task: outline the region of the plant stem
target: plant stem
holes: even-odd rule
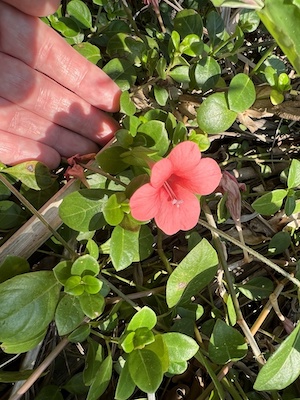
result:
[[[300,288],[300,281],[290,274],[268,259],[251,248],[245,245],[244,245],[239,241],[229,235],[225,233],[201,219],[199,219],[198,223],[203,226],[210,230],[211,232],[216,234],[222,237],[228,241],[236,245],[242,249],[243,249],[247,250],[249,254],[253,255],[255,258],[269,266],[277,272],[283,276],[288,279]]]
[[[92,172],[98,173],[99,174],[105,177],[110,180],[115,182],[120,185],[126,188],[128,186],[124,183],[119,179],[106,172],[99,168],[94,167],[91,165],[87,165],[82,163],[78,163],[80,166]]]
[[[116,293],[124,300],[129,304],[135,309],[138,311],[141,308],[135,304],[129,297],[124,294],[114,285],[101,275],[100,274],[99,279],[102,281],[107,285]]]
[[[54,360],[60,353],[69,342],[67,338],[65,338],[61,340],[61,341],[56,347],[44,360],[37,368],[16,393],[12,395],[9,399],[10,400],[19,400],[30,388],[37,380],[45,370]]]
[[[162,244],[163,240],[163,234],[161,230],[159,229],[158,228],[157,241],[157,250],[158,254],[166,269],[169,275],[171,275],[173,271],[169,262],[164,252]]]
[[[225,257],[221,241],[216,228],[215,221],[213,216],[206,202],[203,202],[202,207],[206,217],[209,226],[215,228],[212,232],[212,235],[219,258],[220,263],[224,271],[229,292],[230,292],[237,318],[237,322],[240,326],[248,342],[251,347],[255,357],[258,362],[263,365],[265,362],[258,345],[248,326],[245,321],[239,305],[239,304],[228,267]]]
[[[73,258],[77,258],[77,254],[62,237],[47,221],[31,204],[22,194],[18,192],[18,191],[4,176],[0,174],[0,181],[17,197],[20,202],[24,204],[27,209],[40,220],[53,235],[65,248],[70,254]]]

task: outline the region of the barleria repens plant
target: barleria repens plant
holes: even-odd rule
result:
[[[300,164],[298,158],[298,138],[297,86],[286,60],[279,52],[274,54],[274,41],[260,22],[260,18],[298,73],[299,36],[297,32],[298,1],[249,0],[237,1],[146,1],[70,0],[53,15],[43,19],[80,53],[105,71],[121,87],[120,112],[115,115],[121,125],[113,141],[96,155],[73,155],[64,173],[60,170],[51,173],[41,163],[29,161],[13,167],[0,164],[0,226],[3,244],[0,248],[0,342],[4,354],[27,354],[22,365],[12,360],[9,367],[3,362],[0,374],[4,391],[11,390],[10,383],[27,380],[22,387],[16,385],[10,398],[17,400],[35,383],[34,399],[161,399],[295,399],[300,396],[296,381],[299,375],[299,333],[298,316]],[[34,234],[35,227],[18,229],[31,214],[35,214],[50,232],[26,258],[17,247],[7,256],[7,243]],[[60,198],[55,197],[60,186],[67,191]],[[54,208],[56,225],[47,218]],[[30,356],[40,365],[25,365]],[[46,210],[36,211],[50,198]],[[266,94],[267,103],[260,103],[262,93]],[[295,137],[285,142],[288,132]],[[64,184],[73,176],[79,180]],[[47,368],[58,357],[52,370]],[[41,357],[34,356],[40,347]]]

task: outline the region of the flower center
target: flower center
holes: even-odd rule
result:
[[[170,184],[169,185],[168,181],[164,182],[164,187],[168,194],[173,205],[176,205],[177,209],[178,208],[181,206],[179,205],[183,203],[183,200],[177,198],[175,193]]]

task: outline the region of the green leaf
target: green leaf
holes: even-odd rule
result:
[[[98,343],[90,338],[88,340],[88,350],[86,359],[85,364],[85,368],[83,374],[83,376],[84,382],[86,386],[90,386],[95,378],[97,371],[98,371],[103,360],[103,356],[102,354],[103,352],[101,344]]]
[[[272,238],[268,245],[268,250],[269,254],[272,254],[272,256],[283,253],[286,249],[287,250],[291,243],[291,237],[289,233],[285,232],[281,231],[283,232],[277,232]]]
[[[136,74],[135,69],[130,62],[122,59],[114,58],[109,61],[103,68],[103,70],[120,88],[123,91],[129,90],[134,84],[137,78]]]
[[[153,352],[149,350],[144,349],[140,350],[135,350],[129,354],[127,361],[131,377],[136,386],[140,389],[146,393],[155,393],[159,387],[163,379],[163,375],[161,363],[157,355]]]
[[[100,291],[102,286],[102,282],[94,276],[86,275],[84,276],[83,276],[81,281],[84,286],[84,291],[90,294],[96,294]]]
[[[295,212],[297,203],[296,202],[296,198],[295,193],[293,189],[289,189],[288,192],[285,202],[284,206],[284,210],[287,216],[290,216]]]
[[[115,399],[118,400],[127,400],[133,393],[136,386],[134,382],[131,377],[129,369],[129,364],[130,363],[126,362],[125,363],[121,371],[121,373],[118,382],[115,394]]]
[[[111,236],[110,247],[110,254],[111,258],[114,268],[118,271],[122,270],[128,267],[132,263],[135,256],[138,251],[138,240],[139,232],[126,230],[119,226],[116,226],[113,231]]]
[[[121,172],[127,168],[128,164],[124,162],[123,162],[121,157],[123,153],[127,151],[127,150],[122,147],[118,146],[112,146],[103,151],[96,156],[96,159],[100,167],[101,168],[106,172],[110,173],[111,174],[117,174]]]
[[[228,108],[227,101],[224,93],[214,93],[206,98],[203,102],[199,107],[197,111],[197,119],[199,127],[206,133],[215,134],[220,133],[227,130],[234,122],[238,114]]]
[[[18,256],[8,255],[0,265],[0,283],[1,283],[13,277],[30,271],[30,266],[27,260],[23,258]]]
[[[118,32],[109,39],[106,50],[111,59],[116,58],[126,59],[128,61],[133,65],[140,66],[141,64],[141,57],[145,50],[145,43],[137,36],[133,37],[132,35],[122,32]]]
[[[80,296],[78,297],[82,311],[86,314],[85,315],[92,319],[94,319],[100,316],[104,310],[105,306],[105,300],[103,296],[99,293],[93,294],[87,293],[89,292],[85,292]]]
[[[153,120],[143,124],[138,127],[138,133],[143,133],[150,141],[149,145],[150,149],[155,149],[158,155],[163,156],[167,151],[169,146],[169,142],[168,135],[165,125],[162,121],[157,121]]]
[[[260,214],[265,215],[271,215],[276,213],[281,207],[283,203],[283,201],[287,194],[287,191],[283,189],[279,189],[275,190],[265,194],[253,202],[252,205],[253,209]]]
[[[67,3],[67,12],[76,22],[81,28],[86,29],[91,28],[92,26],[92,18],[90,10],[84,2],[80,0],[72,0]]]
[[[15,354],[20,353],[24,353],[36,347],[44,338],[46,334],[47,330],[48,329],[43,329],[43,330],[39,332],[33,336],[29,339],[23,340],[19,339],[15,342],[14,339],[5,341],[2,343],[1,348],[5,353]]]
[[[54,385],[49,385],[42,387],[37,396],[35,396],[35,400],[62,400],[64,399],[60,389],[58,386]]]
[[[154,86],[154,93],[155,99],[160,106],[165,106],[167,102],[169,95],[168,90],[163,87],[155,85]]]
[[[83,294],[84,292],[84,286],[82,285],[81,278],[80,276],[70,276],[72,277],[68,278],[65,284],[64,288],[64,292],[69,294],[73,296],[79,296]]]
[[[96,260],[98,259],[99,255],[99,249],[98,245],[94,240],[90,239],[89,238],[86,245],[86,249],[91,257],[92,257]]]
[[[36,161],[27,161],[17,165],[1,170],[1,173],[7,173],[18,179],[28,187],[32,189],[39,190],[45,189],[49,187],[53,184],[54,180],[51,176],[50,170],[46,166],[40,162]]]
[[[84,43],[75,44],[73,47],[74,49],[88,60],[94,64],[97,64],[101,58],[101,56],[100,49],[96,46],[88,42],[82,42]]]
[[[216,252],[206,239],[202,239],[200,243],[194,247],[180,263],[172,273],[167,282],[166,293],[167,303],[169,307],[173,307],[180,301],[188,300],[210,283],[216,273],[218,264],[218,258]]]
[[[12,201],[8,200],[2,200],[4,201],[0,201],[0,230],[6,230],[11,229],[20,225],[24,223],[25,217],[24,219],[22,208],[16,203]]]
[[[240,74],[235,75],[231,81],[229,86],[228,95],[228,99],[229,109],[238,113],[242,113],[243,112],[252,106],[256,98],[256,93],[254,84],[251,80],[247,75],[243,73],[238,73]]]
[[[190,81],[190,67],[186,65],[182,65],[184,66],[179,66],[175,67],[169,72],[169,76],[176,82],[181,83],[189,83]]]
[[[153,332],[147,328],[141,327],[143,328],[138,328],[135,332],[133,339],[134,350],[135,349],[141,349],[150,344],[154,342],[155,338]]]
[[[145,306],[135,314],[132,318],[127,327],[127,331],[134,331],[139,328],[145,327],[149,329],[150,329],[154,328],[157,322],[157,318],[155,312],[150,308],[146,306]]]
[[[25,341],[35,337],[37,333],[46,329],[53,318],[59,295],[60,290],[60,286],[57,282],[52,271],[37,271],[16,276],[0,284],[0,304],[2,305],[0,309],[0,341],[7,341],[11,342]]]
[[[213,330],[210,340],[208,349],[209,355],[212,361],[218,364],[225,364],[230,361],[234,361],[242,359],[247,353],[248,348],[244,338],[240,332],[228,325],[224,321],[217,319],[216,323]]]
[[[84,318],[84,314],[80,306],[79,301],[77,297],[66,294],[62,298],[59,302],[55,314],[55,321],[59,335],[63,336],[69,333],[79,326],[82,322]]]
[[[146,346],[146,349],[151,351],[155,353],[157,355],[160,360],[162,367],[162,369],[163,373],[167,372],[169,368],[170,361],[169,360],[169,355],[167,346],[163,338],[164,335],[160,334],[156,334],[154,338],[154,341]]]
[[[0,373],[0,383],[12,383],[28,379],[33,372],[32,370],[11,371],[5,371],[1,370]]]
[[[126,91],[122,93],[120,99],[120,112],[125,114],[129,116],[133,116],[135,114],[136,110],[136,108],[130,97],[130,95],[128,91]]]
[[[105,204],[104,203],[103,212],[104,216],[107,223],[113,226],[119,225],[122,221],[124,217],[124,212],[122,209],[122,201],[124,201],[126,197],[124,193],[116,193],[111,195]]]
[[[134,255],[133,262],[137,262],[142,261],[146,259],[152,254],[154,249],[153,248],[154,238],[150,229],[147,225],[142,225],[140,228],[139,232],[138,241],[138,246],[137,253]]]
[[[98,263],[97,260],[90,255],[86,254],[77,258],[74,262],[71,268],[71,274],[73,275],[86,276],[84,275],[96,276],[98,273],[99,275],[100,267]]]
[[[174,332],[170,332],[162,335],[164,343],[166,344],[169,356],[169,362],[181,362],[186,361],[190,359],[195,355],[199,348],[199,347],[195,340],[188,336],[181,333]]]
[[[56,265],[53,270],[54,275],[57,280],[61,285],[65,285],[66,281],[70,278],[71,274],[72,262],[70,261],[62,261]]]
[[[273,283],[270,279],[263,277],[255,277],[246,283],[242,285],[236,285],[236,286],[240,292],[244,294],[245,296],[251,300],[255,301],[259,301],[270,296],[273,291]]]
[[[68,340],[73,343],[76,343],[85,341],[90,334],[91,332],[91,328],[89,324],[84,324],[75,329],[68,337]]]
[[[93,381],[89,390],[88,395],[86,400],[98,400],[98,399],[105,391],[111,379],[112,371],[112,359],[111,355],[108,355],[101,364],[100,367],[96,373]]]
[[[300,161],[295,159],[293,159],[290,166],[289,171],[287,184],[289,189],[296,188],[300,186]]]
[[[105,221],[103,215],[103,205],[107,200],[107,191],[100,189],[83,189],[76,192],[74,192],[65,197],[59,208],[59,213],[60,217],[67,226],[77,231],[86,232],[99,229],[105,225]]]
[[[192,34],[190,34],[186,36],[185,37],[180,44],[179,49],[180,52],[189,56],[194,57],[201,55],[203,51],[203,46],[204,48],[203,42],[198,35]]]
[[[55,16],[49,16],[50,20],[52,28],[53,28],[63,35],[66,38],[73,38],[77,36],[80,32],[80,29],[77,23],[73,20],[71,18],[65,17],[56,18]]]
[[[294,331],[289,335],[275,352],[271,356],[260,371],[254,384],[254,389],[259,391],[280,390],[285,388],[297,379],[300,374],[300,339],[299,334],[300,324],[298,324]]]
[[[208,56],[209,57],[202,58],[196,65],[194,71],[194,77],[196,84],[198,88],[205,92],[206,91],[214,87],[217,83],[221,74],[221,69],[219,64],[212,57]]]
[[[177,13],[174,22],[174,30],[177,31],[182,39],[190,34],[195,34],[201,38],[203,34],[203,25],[201,17],[195,10],[191,9],[186,9]]]

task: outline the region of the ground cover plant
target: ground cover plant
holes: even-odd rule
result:
[[[13,167],[1,165],[0,184],[0,285],[1,399],[118,399],[198,400],[211,399],[271,399],[294,400],[300,398],[299,279],[300,163],[298,159],[299,137],[299,1],[269,0],[181,0],[141,1],[71,0],[63,3],[56,14],[43,19],[77,50],[113,78],[122,89],[120,112],[114,116],[121,124],[114,141],[96,155],[77,155],[63,162],[59,170],[51,171],[38,162],[26,162]],[[44,230],[29,248],[21,244],[33,238],[37,226],[30,223],[32,213]],[[59,214],[50,223],[39,209],[45,204]]]

